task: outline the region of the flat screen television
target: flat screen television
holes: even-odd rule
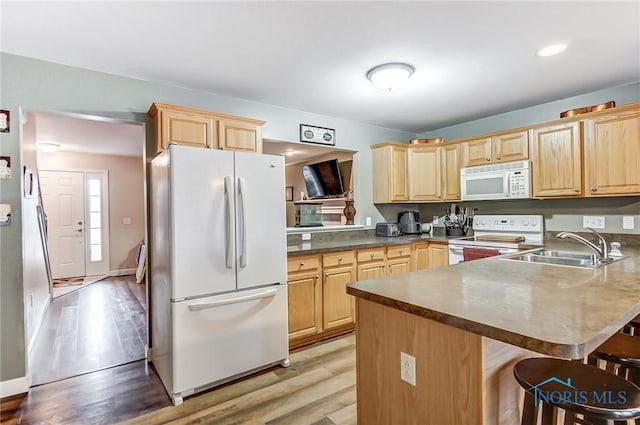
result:
[[[340,197],[344,195],[344,190],[337,158],[317,163],[302,166],[303,179],[307,190],[307,195],[309,199],[318,198]]]

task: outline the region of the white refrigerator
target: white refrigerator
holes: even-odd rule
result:
[[[286,270],[286,220],[283,193],[285,185],[283,157],[279,156],[187,147],[173,144],[151,161],[151,243],[150,247],[151,337],[150,358],[174,404],[180,404],[185,396],[224,383],[262,368],[279,363],[288,367],[288,328]]]

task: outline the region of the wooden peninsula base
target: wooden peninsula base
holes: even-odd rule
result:
[[[357,416],[359,425],[441,425],[445,424],[468,425],[487,425],[518,424],[520,420],[522,392],[513,375],[513,364],[524,358],[542,355],[399,310],[357,297],[356,339],[357,361]],[[416,386],[401,380],[401,351],[415,357],[416,369]]]

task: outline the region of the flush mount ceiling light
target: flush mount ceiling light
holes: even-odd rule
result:
[[[562,52],[567,49],[567,45],[565,44],[555,44],[543,48],[536,53],[537,56],[544,57],[556,55]]]
[[[51,153],[57,152],[61,145],[54,143],[47,143],[43,142],[37,144],[38,147],[42,152]]]
[[[367,78],[378,88],[385,91],[391,91],[404,85],[414,72],[414,68],[410,65],[403,63],[387,63],[374,67],[367,72]]]

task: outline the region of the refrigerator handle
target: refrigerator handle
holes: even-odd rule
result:
[[[189,304],[188,309],[191,311],[196,311],[211,308],[217,307],[225,305],[238,303],[258,299],[275,297],[278,289],[274,288],[256,294],[241,296],[234,298],[226,299],[204,303]]]
[[[226,221],[225,244],[226,248],[225,263],[226,268],[230,269],[233,268],[233,231],[234,225],[233,220],[234,218],[232,201],[233,197],[233,181],[231,176],[224,176],[224,189],[226,205]]]
[[[240,176],[238,179],[239,193],[241,201],[241,209],[242,213],[241,217],[242,223],[242,232],[241,230],[242,238],[242,245],[240,257],[240,267],[247,267],[247,237],[246,214],[246,195],[247,197],[246,180]]]

